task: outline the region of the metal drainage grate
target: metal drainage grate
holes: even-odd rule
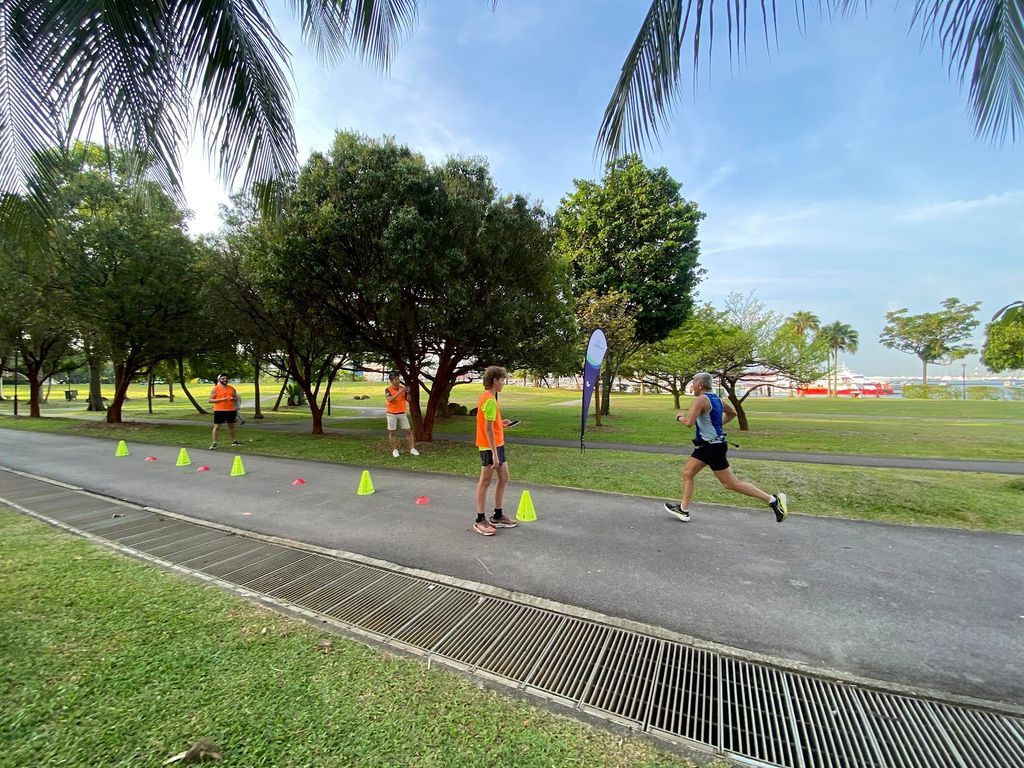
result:
[[[0,502],[60,525],[331,618],[377,640],[442,659],[448,664],[673,741],[682,741],[750,764],[802,768],[1016,768],[1024,765],[1024,720],[1012,715],[905,696],[796,673],[659,638],[378,567],[217,530],[8,471],[0,472]]]

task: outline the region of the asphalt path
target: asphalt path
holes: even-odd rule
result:
[[[681,523],[663,512],[661,499],[529,486],[539,520],[485,538],[471,532],[475,479],[416,471],[415,458],[403,454],[392,469],[372,469],[375,494],[356,495],[362,467],[244,455],[245,477],[229,476],[234,453],[194,448],[191,467],[174,467],[178,447],[129,443],[130,457],[114,457],[114,441],[0,429],[0,465],[192,517],[381,559],[397,564],[499,587],[662,628],[691,637],[844,675],[877,680],[931,692],[1024,706],[1024,536],[885,524],[793,514],[779,525],[768,510],[696,504],[691,523]],[[515,451],[510,447],[511,483],[504,508],[514,515],[524,485],[515,482]],[[205,474],[194,471],[201,462],[211,468]],[[290,485],[299,476],[308,484]]]

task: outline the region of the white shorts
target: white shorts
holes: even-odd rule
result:
[[[407,414],[405,413],[396,414],[392,413],[386,413],[387,427],[389,431],[394,431],[399,427],[404,430],[409,430],[410,426]]]

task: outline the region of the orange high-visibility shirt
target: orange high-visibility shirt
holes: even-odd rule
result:
[[[476,418],[476,444],[478,448],[489,451],[490,447],[486,431],[486,422],[493,422],[493,427],[495,443],[495,449],[504,445],[503,432],[503,424],[497,399],[493,393],[485,390],[479,397]]]
[[[218,400],[214,405],[214,411],[233,411],[237,410],[235,403],[236,392],[235,388],[230,385],[223,385],[217,384],[214,388],[214,398]],[[231,398],[226,400],[219,400],[225,397]]]
[[[394,388],[389,383],[387,390],[391,395],[392,399],[387,402],[386,407],[386,412],[394,414],[404,414],[407,410],[407,398],[402,386]]]

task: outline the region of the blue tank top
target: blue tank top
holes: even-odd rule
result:
[[[695,422],[697,439],[709,443],[719,443],[724,441],[725,435],[722,422],[723,408],[721,400],[715,393],[704,393],[711,405],[710,410],[698,416]]]

